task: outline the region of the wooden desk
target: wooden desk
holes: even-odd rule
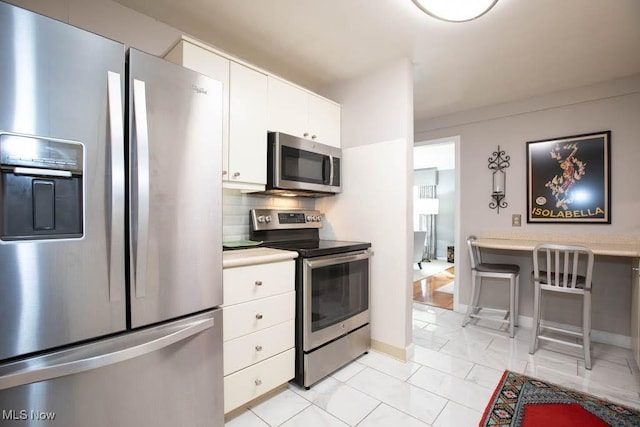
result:
[[[640,368],[640,236],[596,236],[542,235],[526,235],[522,234],[508,235],[494,233],[485,235],[475,241],[473,245],[481,248],[532,252],[535,246],[541,242],[564,244],[572,244],[588,246],[597,255],[626,257],[631,259],[632,277],[631,339],[633,357]]]

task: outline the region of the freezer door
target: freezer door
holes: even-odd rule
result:
[[[126,329],[124,175],[123,101],[124,85],[124,48],[122,44],[1,2],[0,7],[0,128],[4,150],[12,146],[20,155],[3,152],[3,164],[39,164],[38,168],[31,167],[3,169],[0,180],[0,222],[3,232],[0,238],[0,360],[117,332]],[[21,196],[27,224],[42,231],[39,236],[22,236],[20,241],[10,237],[9,217],[17,212],[10,206],[19,206]],[[81,202],[73,207],[78,215],[74,217],[72,231],[63,236],[46,234],[72,218],[59,216],[49,206],[71,204],[66,198],[70,195]],[[41,188],[33,188],[33,196],[16,194],[16,180],[30,175]],[[71,160],[55,150],[56,145],[70,147],[77,157]],[[34,144],[42,141],[47,150],[37,151]],[[73,168],[82,168],[81,174],[70,176]],[[76,180],[69,186],[62,185],[65,180]]]
[[[187,426],[217,427],[223,425],[223,393],[222,310],[218,309],[171,323],[149,328],[60,352],[0,367],[0,426],[45,425],[51,427],[132,427],[145,426],[164,427]]]
[[[221,205],[222,131],[222,84],[212,79],[164,60],[130,48],[128,60],[129,110],[130,208],[130,277],[131,327],[135,328],[217,306],[222,304],[222,209]]]

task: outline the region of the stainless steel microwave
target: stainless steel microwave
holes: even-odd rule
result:
[[[268,132],[268,156],[266,193],[270,194],[315,197],[325,196],[341,192],[341,149],[305,139],[278,132]]]

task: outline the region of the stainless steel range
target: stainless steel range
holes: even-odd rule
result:
[[[250,239],[262,241],[269,247],[296,251],[300,254],[296,261],[296,374],[294,382],[307,388],[360,355],[367,352],[370,348],[369,303],[369,261],[371,256],[370,243],[345,241],[319,240],[319,230],[324,222],[322,213],[315,210],[293,209],[286,210],[256,209],[250,211],[251,230]]]

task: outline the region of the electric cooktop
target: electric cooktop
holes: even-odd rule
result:
[[[371,247],[371,243],[363,242],[332,240],[323,240],[319,238],[319,230],[322,226],[324,218],[323,214],[317,210],[297,209],[280,210],[276,209],[252,209],[250,213],[250,240],[263,241],[262,246],[278,249],[297,251],[301,257],[314,257],[363,250]]]

